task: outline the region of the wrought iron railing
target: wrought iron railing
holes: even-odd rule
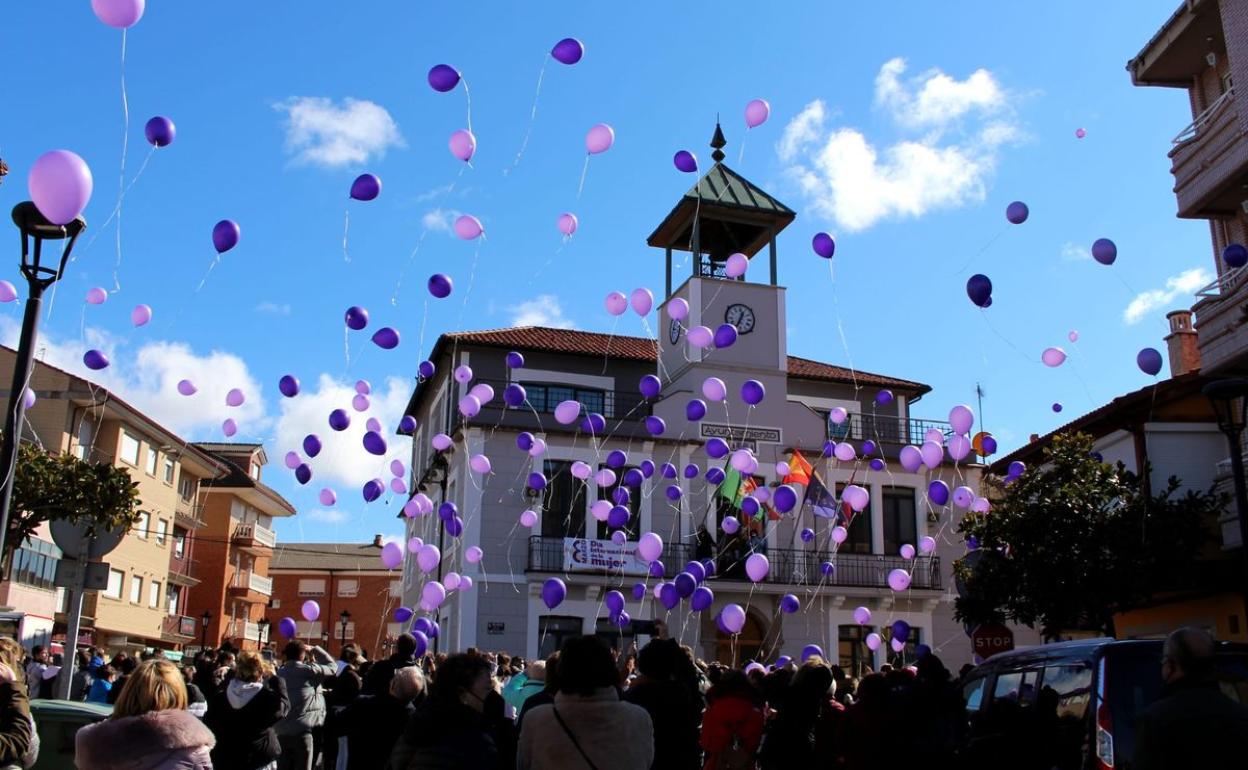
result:
[[[559,403],[568,400],[577,400],[583,405],[582,413],[598,413],[608,420],[640,420],[651,414],[650,403],[637,391],[603,390],[557,383],[518,383],[525,388],[529,396],[520,407],[508,407],[503,399],[504,390],[511,383],[501,380],[480,379],[473,382],[488,384],[495,392],[495,398],[484,406],[484,410],[508,411],[522,414],[534,412],[541,414],[552,414]]]
[[[836,424],[829,419],[827,426],[827,436],[829,440],[844,441],[862,441],[870,439],[880,443],[922,445],[928,430],[936,429],[947,439],[954,432],[949,422],[897,417],[859,414],[850,414],[843,422]]]
[[[1198,137],[1203,130],[1222,109],[1228,105],[1234,99],[1234,88],[1232,87],[1225,92],[1173,138],[1172,145],[1181,145]]]
[[[849,587],[888,588],[888,574],[895,569],[905,569],[911,576],[911,589],[941,590],[942,582],[939,557],[921,557],[909,560],[897,556],[841,553],[835,555],[827,551],[792,549],[772,549],[764,551],[771,567],[763,582],[774,584],[844,586]],[[564,570],[564,538],[533,536],[529,540],[528,571],[558,573]],[[694,556],[694,549],[688,544],[666,543],[661,557],[665,578],[673,578]],[[717,555],[715,580],[748,581],[743,560],[738,554],[724,554]],[[825,577],[822,572],[824,562],[832,562],[835,568],[831,576]]]
[[[1212,298],[1231,294],[1243,283],[1248,274],[1248,268],[1244,267],[1230,268],[1226,270],[1211,282],[1195,292],[1196,296],[1202,298]]]

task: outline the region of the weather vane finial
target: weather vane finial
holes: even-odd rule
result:
[[[721,162],[726,157],[722,150],[727,143],[720,126],[718,113],[715,131],[712,139],[710,145],[713,149],[711,156],[713,160],[717,163]]]

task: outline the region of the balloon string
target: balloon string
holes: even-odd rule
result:
[[[954,273],[955,276],[965,272],[974,260],[981,256],[1009,229],[1010,225],[1007,224],[995,235],[990,239],[973,255]]]
[[[851,352],[850,352],[842,320],[839,311],[839,304],[834,275],[834,264],[832,260],[828,260],[829,265],[830,281],[832,285],[832,297],[838,332],[841,342],[847,358],[851,374],[851,379],[854,386],[855,394],[859,393],[860,387],[857,378]]]
[[[344,375],[350,367],[349,336],[349,326],[348,328],[344,322],[343,329],[344,353]]]
[[[549,57],[549,53],[543,52],[542,59],[542,63],[537,81],[537,85],[531,109],[530,119],[524,136],[520,148],[515,157],[511,168],[503,171],[505,176],[517,167],[527,147],[535,121],[546,65]]]
[[[587,152],[577,192],[576,199],[578,202],[581,197],[589,164],[590,156]]]
[[[472,109],[471,102],[471,98],[468,81],[460,75],[463,83],[466,100],[467,114],[467,130],[472,134],[472,119],[471,115]]]
[[[96,228],[90,240],[70,257],[70,263],[76,262],[82,256],[88,253],[96,240],[106,229],[111,222],[116,218],[121,205],[120,199],[103,224]],[[150,160],[157,148],[152,146],[135,176],[125,188],[122,198],[128,195],[146,169]]]
[[[221,259],[221,254],[217,253],[214,257],[207,271],[197,287],[195,291],[196,295],[202,289],[211,274]]]
[[[392,306],[397,306],[398,295],[407,270],[414,261],[429,232],[428,227],[422,227],[422,231],[417,243],[410,254],[408,260],[401,269],[400,273],[395,285],[391,300]],[[459,180],[464,175],[465,167],[461,166],[454,180],[444,190],[437,204],[439,207],[454,191]]]
[[[344,227],[342,243],[344,262],[349,264],[351,260],[348,249],[349,217],[349,207],[344,209]]]
[[[740,146],[738,160],[738,165],[741,165],[743,162],[744,151],[746,146],[746,141],[748,138],[749,133],[747,129],[747,133],[742,137],[742,141]]]
[[[122,256],[122,215],[121,210],[125,189],[125,169],[128,150],[129,112],[125,78],[126,38],[128,30],[122,29],[120,75],[121,97],[123,112],[123,137],[121,153],[118,192],[118,199],[116,207],[117,220],[116,235],[116,249],[117,259],[114,274],[114,291],[120,291],[119,272]]]

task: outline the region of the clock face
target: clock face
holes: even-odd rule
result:
[[[725,322],[734,325],[737,329],[739,334],[747,334],[753,331],[755,326],[755,318],[754,311],[746,305],[737,303],[727,307],[725,314]]]
[[[679,321],[675,319],[671,319],[669,329],[669,339],[671,344],[675,345],[678,341],[680,336],[681,328]]]

